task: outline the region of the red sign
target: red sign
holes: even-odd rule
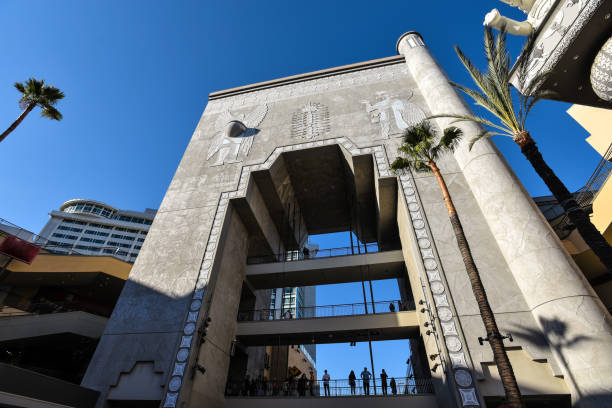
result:
[[[4,241],[0,242],[0,253],[28,264],[31,264],[40,251],[39,247],[33,244],[11,235],[8,235]]]

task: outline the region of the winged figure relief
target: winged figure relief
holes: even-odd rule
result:
[[[255,108],[247,114],[235,114],[228,110],[223,111],[217,119],[215,127],[215,135],[209,148],[206,160],[210,160],[217,153],[217,159],[209,166],[219,166],[228,163],[232,163],[240,161],[239,156],[243,158],[247,156],[252,146],[254,137],[259,131],[257,127],[263,120],[267,113],[268,109],[267,104]]]
[[[392,129],[392,118],[396,127],[400,132],[426,119],[426,115],[417,105],[388,95],[387,92],[381,91],[376,93],[376,103],[372,104],[367,100],[360,101],[365,105],[366,112],[370,114],[371,123],[377,123],[380,128],[380,135],[374,140],[387,139],[393,134],[397,133],[396,129]]]

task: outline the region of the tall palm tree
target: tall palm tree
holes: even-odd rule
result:
[[[15,121],[0,136],[1,143],[25,118],[37,105],[42,109],[41,116],[58,121],[62,119],[62,114],[54,107],[58,101],[64,98],[64,93],[54,86],[48,86],[44,84],[44,80],[40,81],[30,77],[25,83],[16,82],[14,86],[22,95],[19,101],[19,105],[23,111]]]
[[[503,344],[503,338],[499,331],[477,268],[456,210],[444,179],[436,163],[442,154],[453,151],[462,136],[462,131],[454,126],[444,129],[442,136],[436,144],[437,135],[429,122],[424,121],[407,129],[404,133],[404,143],[397,149],[402,155],[395,159],[391,166],[392,170],[413,169],[418,172],[433,172],[440,187],[457,242],[486,331],[488,340],[498,369],[508,404],[512,407],[522,407],[520,391],[511,365]]]
[[[485,28],[484,43],[488,66],[485,72],[480,71],[456,45],[455,49],[459,58],[472,77],[478,89],[476,90],[451,82],[451,84],[469,96],[480,106],[486,109],[497,119],[497,123],[476,115],[436,115],[431,117],[453,117],[460,121],[472,121],[484,126],[485,130],[470,141],[470,149],[478,140],[495,135],[501,135],[511,137],[519,147],[534,169],[543,180],[558,202],[564,209],[569,219],[609,272],[612,273],[612,248],[602,235],[591,222],[589,216],[578,204],[567,188],[545,161],[525,125],[527,117],[534,104],[542,99],[554,96],[553,92],[542,90],[542,85],[550,76],[549,72],[541,73],[528,81],[528,59],[534,44],[534,36],[528,40],[523,51],[524,56],[518,64],[517,71],[518,88],[523,92],[518,94],[518,102],[514,99],[511,90],[511,66],[510,57],[506,48],[506,34],[503,29],[495,39],[490,27]]]

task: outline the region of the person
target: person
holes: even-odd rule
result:
[[[315,385],[316,379],[315,379],[313,371],[311,371],[310,374],[309,387],[311,396],[315,396]]]
[[[361,373],[361,377],[363,384],[364,391],[365,395],[369,395],[369,380],[371,376],[371,374],[367,369],[367,367],[364,367],[364,369]]]
[[[390,381],[390,387],[393,395],[397,395],[397,387],[395,379],[392,377]]]
[[[308,259],[309,257],[309,253],[310,253],[309,249],[305,246],[304,245],[303,250],[304,259]]]
[[[356,376],[353,370],[351,370],[351,371],[348,378],[351,391],[351,395],[355,395],[356,385]]]
[[[389,311],[391,312],[395,312],[396,308],[395,310],[395,306],[393,302],[392,301],[389,305]]]
[[[297,389],[298,387],[298,395],[301,396],[305,396],[306,388],[306,380],[307,382],[306,376],[307,375],[303,374],[302,375],[298,380]]]
[[[329,375],[327,370],[324,370],[324,374],[322,378],[323,379],[324,387],[324,392],[325,396],[330,396],[330,389],[329,387],[330,375]]]
[[[380,373],[382,391],[383,395],[387,395],[387,374],[383,368],[381,375]]]

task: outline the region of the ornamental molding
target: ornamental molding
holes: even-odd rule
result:
[[[210,100],[205,111],[205,115],[221,112],[227,109],[231,110],[301,97],[316,96],[324,92],[328,92],[351,88],[358,86],[390,81],[403,77],[411,77],[407,67],[401,60],[394,64],[325,77],[313,79],[302,82],[293,83],[281,85],[271,88],[256,90],[246,93],[219,99]]]

